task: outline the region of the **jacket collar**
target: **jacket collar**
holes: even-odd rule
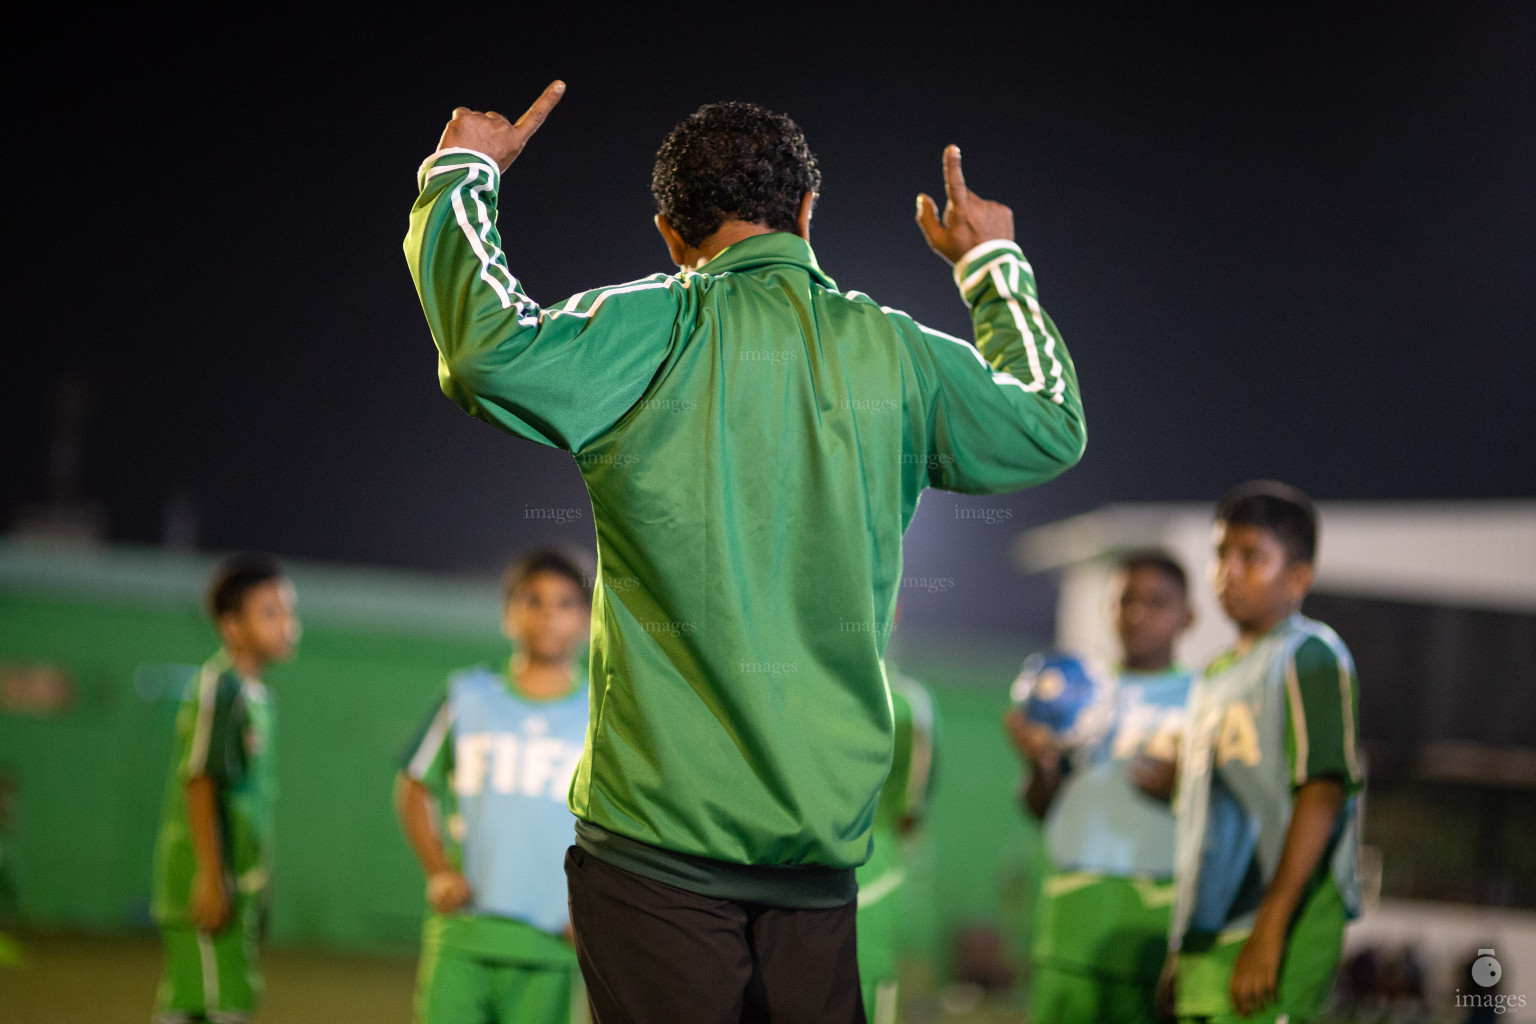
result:
[[[836,283],[822,271],[808,242],[797,235],[787,232],[772,232],[746,238],[726,248],[696,271],[708,275],[751,270],[771,265],[791,264],[803,268],[818,282],[828,288],[836,290]]]

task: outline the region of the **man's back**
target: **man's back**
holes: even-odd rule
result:
[[[890,758],[890,710],[881,663],[900,575],[901,537],[925,485],[976,494],[1011,491],[1050,479],[1078,461],[1085,439],[1075,373],[1054,327],[1037,302],[1032,272],[1017,246],[1003,238],[976,245],[956,261],[955,277],[976,321],[977,345],[930,330],[856,293],[838,293],[799,235],[777,230],[736,241],[700,268],[579,294],[557,307],[539,307],[508,269],[495,228],[498,169],[479,153],[443,149],[424,165],[406,250],[440,354],[439,382],[465,410],[511,433],[573,452],[592,498],[600,567],[592,637],[592,718],[585,755],[572,790],[572,809],[584,823],[652,848],[738,864],[852,868],[867,858],[874,807]]]
[[[616,426],[578,455],[597,516],[600,573],[594,608],[594,720],[586,767],[573,794],[578,815],[606,828],[663,848],[742,863],[812,863],[847,868],[866,858],[869,821],[890,757],[890,714],[881,665],[901,563],[901,536],[926,481],[926,457],[908,421],[923,412],[910,355],[896,323],[871,302],[845,297],[812,264],[804,241],[778,233],[744,240],[686,280],[674,341],[644,398]]]

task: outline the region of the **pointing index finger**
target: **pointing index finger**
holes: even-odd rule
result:
[[[559,80],[550,83],[523,115],[515,122],[514,127],[526,130],[526,134],[530,135],[540,127],[550,112],[560,100],[565,90],[565,83]]]
[[[948,200],[952,203],[962,201],[968,196],[967,190],[961,169],[961,154],[958,145],[950,145],[945,148],[943,159],[946,194]]]

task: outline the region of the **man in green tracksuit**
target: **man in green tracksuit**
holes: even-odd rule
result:
[[[515,435],[573,452],[592,500],[599,558],[591,641],[591,724],[569,799],[578,824],[566,867],[579,957],[597,1021],[861,1020],[854,940],[855,868],[868,858],[878,796],[890,766],[894,718],[882,661],[901,573],[901,537],[926,486],[968,493],[1009,492],[1053,478],[1079,460],[1086,439],[1075,371],[1012,235],[1011,211],[967,191],[956,147],[945,150],[946,211],[920,196],[918,218],[930,245],[950,262],[976,325],[977,345],[929,329],[857,292],[842,292],[818,265],[806,240],[820,173],[801,133],[790,119],[744,103],[708,105],[671,132],[652,174],[659,228],[679,272],[581,293],[557,306],[538,306],[509,269],[495,224],[502,176],[565,90],[554,82],[519,122],[459,108],[421,171],[405,251],[439,354],[440,386],[467,412]]]

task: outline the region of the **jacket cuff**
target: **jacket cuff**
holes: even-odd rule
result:
[[[954,264],[953,275],[956,284],[963,294],[968,293],[985,274],[992,263],[1009,256],[1022,261],[1024,257],[1021,249],[1014,241],[1003,239],[994,239],[979,244],[966,253]]]
[[[438,150],[427,157],[418,168],[417,176],[418,188],[424,188],[427,181],[437,173],[446,173],[456,169],[471,166],[482,166],[488,171],[493,189],[499,186],[500,172],[495,160],[485,153],[472,149],[457,147],[451,147]],[[457,157],[454,162],[439,169],[435,168],[436,163],[446,157]]]

